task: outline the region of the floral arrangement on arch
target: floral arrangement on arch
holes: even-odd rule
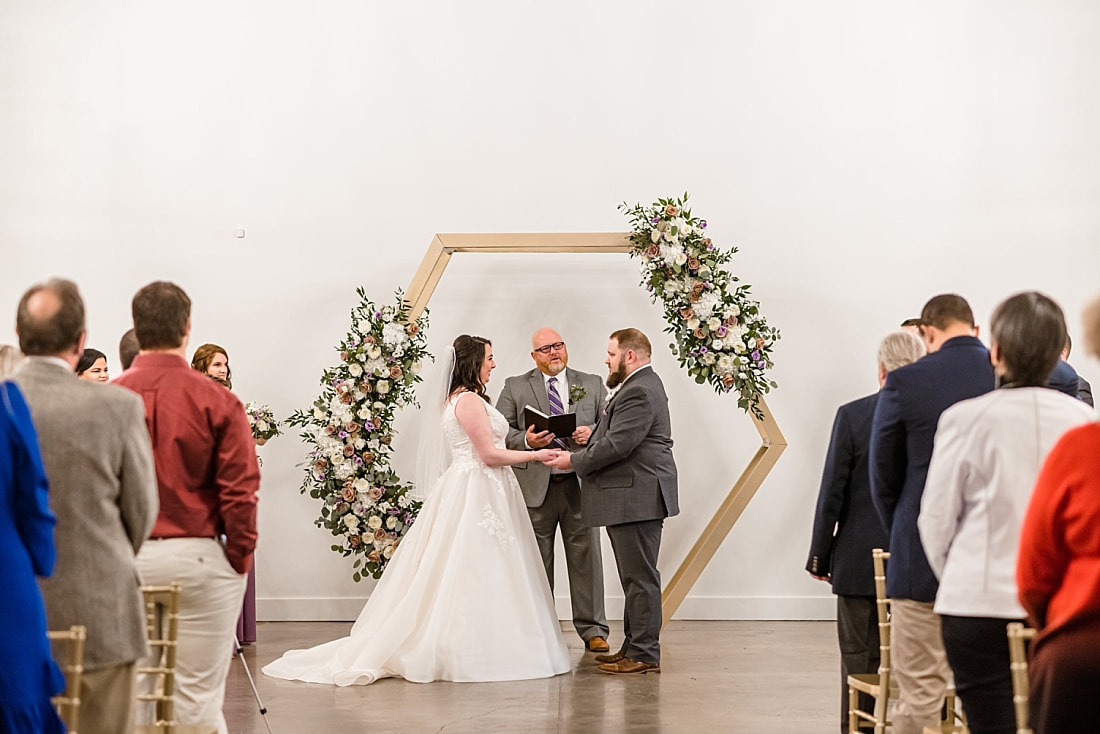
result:
[[[351,310],[351,329],[337,347],[340,363],[324,372],[321,379],[322,392],[310,410],[298,410],[285,422],[301,428],[301,437],[311,446],[301,492],[323,501],[315,526],[327,528],[340,542],[331,548],[345,556],[356,555],[353,578],[356,582],[367,576],[379,578],[422,506],[408,494],[413,486],[403,483],[391,467],[394,416],[401,407],[417,404],[415,390],[423,360],[432,356],[426,352],[427,312],[411,323],[402,290],[396,291],[396,305],[376,306],[361,287],[356,290],[361,302]]]
[[[665,331],[673,335],[675,342],[671,347],[679,362],[699,384],[710,383],[719,393],[734,392],[738,394],[738,407],[762,419],[763,414],[758,405],[760,396],[778,385],[767,378],[766,371],[773,366],[771,355],[774,344],[780,337],[779,329],[769,326],[760,311],[759,303],[750,298],[750,285],[740,283],[725,267],[738,248],[719,249],[706,234],[707,222],[693,215],[686,205],[689,197],[686,192],[682,197],[661,199],[649,206],[620,204],[631,224],[632,255],[641,258],[643,282],[654,302],[661,300],[668,325]]]

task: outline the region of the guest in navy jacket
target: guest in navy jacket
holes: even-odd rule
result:
[[[876,673],[880,662],[878,625],[872,563],[872,548],[888,548],[888,539],[871,502],[868,460],[872,421],[878,397],[877,392],[841,406],[836,414],[822,478],[813,528],[812,540],[806,569],[815,579],[830,581],[837,598],[837,631],[841,657],[841,733],[849,732],[847,680],[849,674]],[[889,373],[924,356],[926,350],[923,341],[912,332],[898,331],[883,338],[878,351],[878,380],[881,389]]]
[[[938,617],[932,612],[938,584],[921,547],[917,521],[939,416],[945,409],[960,401],[986,393],[994,388],[994,375],[988,351],[978,338],[971,307],[960,295],[947,294],[934,297],[921,309],[922,331],[929,356],[891,373],[880,393],[874,416],[870,450],[871,495],[876,508],[889,535],[891,556],[887,572],[887,592],[892,600],[892,631],[894,669],[900,692],[893,720],[896,734],[920,734],[925,726],[935,727],[939,720],[943,697],[950,675],[943,647]]]

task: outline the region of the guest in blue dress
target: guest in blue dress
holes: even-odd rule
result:
[[[13,383],[4,382],[0,384],[0,567],[3,571],[4,589],[0,596],[0,702],[0,734],[23,734],[27,732],[60,733],[66,731],[49,698],[61,692],[65,684],[62,673],[53,660],[48,640],[45,609],[35,576],[50,576],[55,562],[53,531],[55,519],[48,505],[48,484],[40,456],[36,433],[24,397]]]

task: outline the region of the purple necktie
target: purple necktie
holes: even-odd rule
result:
[[[550,405],[550,415],[560,415],[564,413],[563,406],[557,388],[557,381],[556,377],[550,376],[547,382],[548,387],[547,392]],[[559,448],[566,450],[570,448],[567,440],[562,438],[555,438],[553,444]]]

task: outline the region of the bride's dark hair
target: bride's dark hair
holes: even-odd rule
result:
[[[458,391],[463,389],[475,393],[489,403],[489,398],[480,377],[481,368],[484,362],[487,346],[492,345],[489,340],[478,336],[460,335],[455,340],[453,344],[455,351],[455,362],[451,377],[449,395],[453,395]]]

